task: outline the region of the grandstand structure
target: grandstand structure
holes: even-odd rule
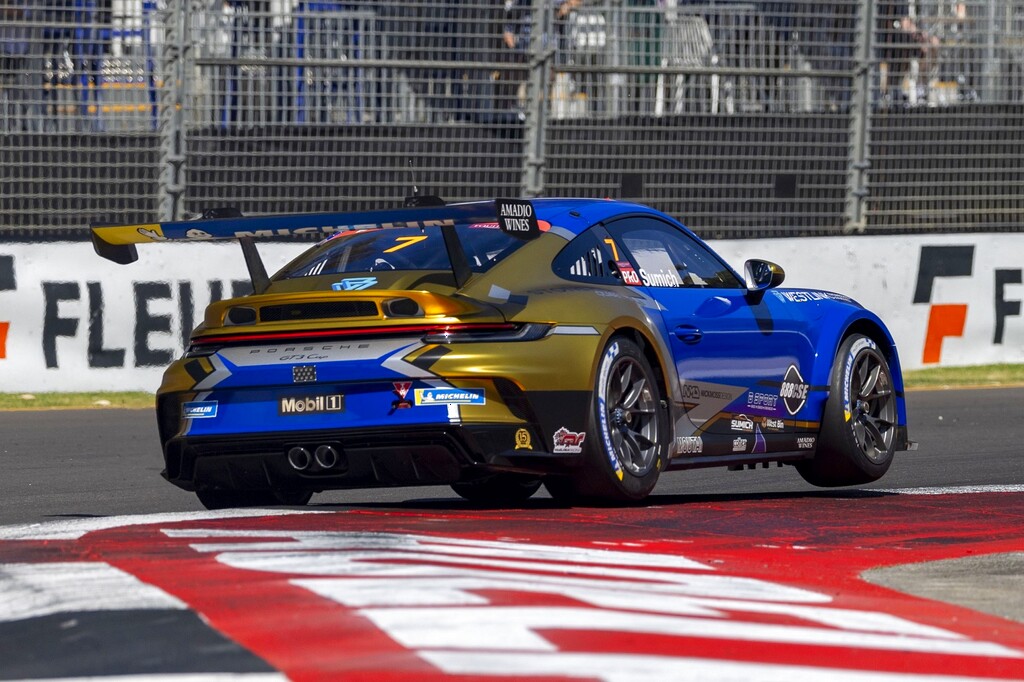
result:
[[[1024,0],[840,0],[776,2],[645,0],[393,0],[389,2],[269,0],[0,0],[0,228],[28,237],[81,237],[90,223],[129,223],[179,219],[225,205],[253,214],[356,210],[394,206],[416,187],[452,201],[501,196],[606,196],[640,201],[668,211],[707,237],[1020,229],[1024,192]]]

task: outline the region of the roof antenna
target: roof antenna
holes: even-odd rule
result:
[[[440,206],[444,206],[446,202],[438,196],[429,194],[420,196],[419,192],[419,188],[415,180],[415,176],[413,170],[413,160],[410,158],[408,162],[410,178],[412,186],[412,195],[405,197],[404,204],[406,208]]]

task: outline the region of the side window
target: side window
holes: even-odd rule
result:
[[[573,239],[553,260],[553,271],[560,277],[571,280],[605,284],[621,284],[620,279],[614,275],[609,265],[613,260],[613,252],[618,250],[602,231],[592,228]]]
[[[613,239],[631,258],[638,270],[640,284],[653,287],[741,288],[742,284],[724,262],[702,244],[683,231],[674,226],[652,217],[641,216],[621,219],[608,224],[607,229]]]

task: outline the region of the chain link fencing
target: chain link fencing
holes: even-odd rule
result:
[[[354,210],[395,206],[416,189],[453,201],[499,196],[605,196],[643,201],[677,216],[700,233],[711,237],[1019,229],[1024,199],[1024,0],[845,0],[770,2],[647,0],[393,0],[387,3],[271,0],[0,0],[0,225],[30,235],[82,235],[87,224],[145,222],[182,218],[230,205],[248,214]]]

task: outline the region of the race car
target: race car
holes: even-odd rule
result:
[[[92,228],[96,252],[120,264],[137,259],[136,244],[180,240],[238,239],[252,280],[252,294],[210,304],[185,353],[166,370],[157,397],[157,418],[167,481],[196,494],[207,508],[306,503],[314,492],[376,486],[449,485],[463,498],[486,505],[520,503],[544,485],[556,500],[629,502],[646,498],[666,470],[721,466],[737,469],[773,462],[790,465],[814,486],[845,486],[875,481],[887,471],[896,451],[911,449],[897,347],[881,319],[846,296],[826,291],[782,288],[783,268],[763,260],[748,260],[738,273],[680,222],[650,207],[617,201],[581,199],[503,199],[446,205],[436,198],[415,197],[403,208],[369,212],[247,217],[225,210],[194,221]],[[300,236],[323,239],[269,277],[254,244],[258,238]]]

